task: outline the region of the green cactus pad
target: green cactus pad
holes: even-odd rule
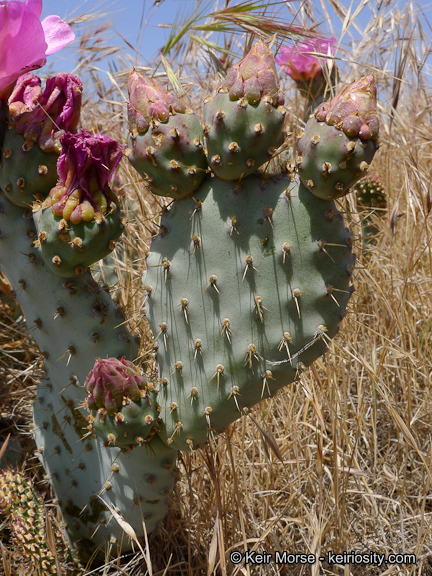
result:
[[[225,180],[237,180],[251,174],[272,157],[275,151],[283,142],[282,128],[284,120],[285,110],[281,105],[277,109],[270,101],[263,99],[254,104],[250,104],[245,97],[233,102],[227,92],[219,92],[212,98],[207,98],[203,107],[204,133],[207,149],[207,160],[209,165],[218,177]]]
[[[167,123],[158,122],[153,124],[145,134],[129,132],[128,145],[129,149],[128,158],[131,163],[144,179],[154,194],[175,198],[183,198],[192,194],[199,186],[205,175],[208,168],[203,149],[203,132],[198,118],[193,113],[187,114],[178,112],[174,115],[170,115]]]
[[[93,437],[88,429],[87,413],[82,408],[86,395],[83,384],[97,357],[105,356],[135,358],[138,353],[138,344],[124,326],[124,315],[111,299],[108,293],[96,284],[88,272],[70,281],[50,272],[32,243],[36,233],[31,211],[16,208],[0,194],[0,266],[10,281],[45,364],[46,378],[39,383],[33,408],[34,418],[34,434],[39,456],[55,492],[70,539],[83,557],[89,558],[96,548],[112,547],[115,552],[130,548],[122,528],[113,517],[112,509],[133,526],[138,537],[144,534],[144,520],[147,531],[151,532],[166,514],[170,495],[175,481],[176,453],[155,436],[151,441],[126,453],[115,447],[107,448],[101,439]]]
[[[349,137],[341,130],[324,122],[319,122],[313,117],[308,120],[302,138],[298,141],[297,148],[299,155],[299,175],[305,187],[316,196],[323,199],[333,199],[343,196],[356,181],[366,174],[377,148],[377,142],[373,140],[362,141],[357,137]]]
[[[386,189],[379,176],[371,175],[367,175],[359,181],[352,187],[356,195],[356,202],[359,211],[375,209],[381,214],[386,211],[387,205],[387,200]]]
[[[25,140],[23,136],[12,130],[8,130],[5,135],[2,160],[0,166],[0,187],[8,199],[17,206],[25,208],[31,207],[37,194],[44,198],[48,195],[51,188],[55,186],[58,178],[56,166],[59,155],[57,152],[44,152],[38,145]]]
[[[158,415],[156,399],[156,392],[151,392],[139,400],[135,401],[129,399],[124,401],[124,405],[113,415],[109,415],[103,410],[90,410],[90,416],[86,418],[90,423],[93,431],[110,446],[115,446],[120,448],[127,449],[140,445],[151,438],[155,431],[155,427],[157,423]]]
[[[119,210],[103,216],[99,212],[92,221],[75,224],[53,215],[51,207],[35,206],[34,218],[38,236],[36,243],[41,255],[49,269],[56,274],[65,277],[70,277],[81,274],[86,268],[111,252],[124,229],[121,219]]]
[[[161,388],[157,400],[162,406],[159,436],[171,446],[182,449],[194,447],[208,441],[210,432],[218,433],[239,416],[241,412],[295,379],[300,371],[324,352],[327,340],[336,334],[351,293],[350,280],[355,260],[351,247],[351,239],[333,202],[320,200],[308,192],[302,185],[283,177],[266,180],[251,176],[244,180],[242,188],[213,178],[206,179],[193,199],[178,201],[162,218],[160,235],[153,240],[143,281],[147,292],[146,313],[157,341]]]

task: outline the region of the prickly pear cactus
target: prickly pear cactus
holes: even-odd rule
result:
[[[194,198],[177,202],[162,220],[162,233],[153,240],[144,281],[147,296],[147,316],[158,343],[158,359],[162,386],[159,401],[163,406],[161,436],[168,444],[180,449],[195,447],[207,441],[210,433],[218,433],[247,409],[296,378],[301,370],[312,363],[326,349],[326,340],[335,336],[351,293],[350,280],[355,260],[351,247],[351,239],[333,202],[319,201],[300,183],[286,177],[272,178],[250,176],[238,186],[209,177]]]
[[[152,435],[156,432],[158,413],[158,405],[156,401],[156,393],[147,380],[134,365],[124,357],[119,360],[115,358],[101,359],[97,360],[84,385],[88,394],[86,405],[90,412],[88,418],[90,431],[98,433],[108,444],[127,449],[130,446],[142,445]]]
[[[26,208],[31,207],[36,198],[44,199],[55,185],[58,178],[56,167],[60,152],[59,138],[63,133],[75,131],[79,120],[81,104],[82,85],[79,79],[71,75],[59,74],[47,81],[45,89],[42,93],[40,78],[30,72],[20,77],[9,99],[9,120],[3,144],[3,158],[0,170],[0,187],[6,196],[13,204]]]
[[[15,289],[16,296],[44,359],[47,378],[39,384],[33,408],[34,416],[34,434],[40,458],[59,502],[69,537],[81,556],[89,556],[98,545],[103,549],[109,541],[114,549],[124,541],[124,531],[112,516],[113,509],[134,527],[138,537],[143,533],[142,517],[146,522],[147,530],[151,532],[166,514],[168,501],[175,479],[176,452],[167,447],[156,436],[150,443],[137,446],[133,452],[122,452],[118,447],[106,448],[103,440],[93,437],[87,418],[88,413],[82,407],[87,397],[83,385],[97,357],[122,356],[133,360],[138,352],[138,345],[123,325],[124,317],[107,293],[95,283],[87,271],[79,277],[66,279],[52,273],[46,266],[32,242],[36,235],[31,209],[26,211],[14,206],[0,195],[0,264]]]
[[[306,188],[318,198],[333,199],[343,196],[358,179],[365,175],[378,146],[379,122],[376,109],[376,87],[372,76],[367,76],[351,84],[332,100],[319,106],[307,123],[302,136],[297,144],[299,173]]]
[[[11,282],[29,328],[40,349],[47,376],[39,383],[33,408],[34,420],[34,434],[39,456],[58,500],[69,538],[82,557],[89,557],[97,547],[106,552],[109,548],[120,551],[125,538],[123,528],[115,518],[122,519],[133,526],[138,537],[144,534],[143,518],[149,531],[153,530],[166,513],[168,500],[175,480],[176,451],[169,448],[156,437],[146,437],[147,442],[132,442],[135,446],[133,458],[125,445],[122,451],[118,446],[106,447],[107,441],[96,437],[87,418],[86,395],[83,385],[97,358],[125,357],[125,364],[135,359],[138,353],[138,344],[124,325],[124,315],[111,299],[108,293],[95,282],[88,270],[81,270],[77,277],[73,268],[69,277],[59,276],[44,260],[41,248],[41,229],[37,232],[32,209],[14,205],[0,192],[0,267]],[[106,137],[96,138],[98,154],[80,155],[82,140],[88,143],[88,136],[82,132],[78,135],[68,136],[77,147],[74,154],[64,155],[64,161],[68,191],[80,190],[85,197],[85,187],[73,187],[75,176],[82,177],[79,183],[88,185],[95,198],[112,197],[108,182],[121,147]],[[61,250],[67,243],[57,237],[57,247]],[[143,397],[154,394],[149,387],[143,391]],[[97,248],[92,254],[91,262],[99,258]]]
[[[35,203],[33,208],[35,225],[38,233],[37,245],[46,264],[53,272],[65,277],[69,277],[82,274],[87,267],[110,253],[123,230],[118,201],[108,184],[122,157],[122,151],[117,143],[102,135],[93,135],[85,131],[75,134],[67,134],[61,137],[62,153],[59,158],[57,169],[60,177],[59,184],[50,190],[49,197],[40,204]]]
[[[129,131],[127,156],[129,160],[136,170],[141,174],[154,194],[175,198],[183,198],[193,193],[198,187],[205,175],[207,167],[203,149],[203,132],[198,117],[175,96],[155,81],[141,75],[134,71],[130,76],[128,87],[130,98],[128,106]]]
[[[351,239],[333,199],[342,195],[366,170],[377,147],[376,88],[370,76],[352,84],[332,101],[319,107],[298,144],[301,156],[286,175],[272,175],[265,164],[282,142],[283,107],[271,51],[261,42],[228,73],[223,85],[204,107],[205,150],[201,149],[201,129],[178,102],[155,84],[132,72],[129,84],[130,159],[157,194],[170,195],[175,200],[162,216],[157,237],[152,242],[143,283],[146,294],[146,312],[157,343],[159,378],[146,379],[135,364],[138,343],[126,329],[119,309],[86,268],[112,250],[122,228],[115,224],[101,237],[98,220],[119,217],[118,203],[109,183],[119,159],[118,147],[108,139],[81,132],[61,136],[63,151],[58,163],[60,181],[31,212],[0,195],[0,265],[10,279],[45,361],[46,378],[39,384],[34,409],[35,435],[39,453],[57,496],[70,537],[82,554],[121,542],[124,520],[139,537],[153,529],[164,516],[173,483],[177,449],[192,449],[207,441],[261,400],[292,381],[326,350],[328,340],[336,335],[352,291],[350,282],[355,262]]]
[[[207,160],[210,167],[219,178],[226,180],[237,180],[255,172],[262,164],[271,159],[277,149],[283,142],[282,129],[286,111],[283,107],[284,97],[279,90],[278,79],[273,56],[266,43],[258,42],[240,63],[230,68],[224,81],[213,97],[207,97],[204,101],[203,115],[204,123],[204,133],[207,149]]]

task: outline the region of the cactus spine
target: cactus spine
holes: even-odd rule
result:
[[[121,529],[110,516],[114,509],[142,536],[142,514],[150,532],[164,515],[173,483],[176,449],[192,449],[207,441],[263,398],[293,380],[326,349],[327,341],[336,334],[352,291],[350,280],[355,261],[348,232],[334,203],[363,173],[377,148],[378,122],[373,78],[368,77],[347,87],[335,100],[319,107],[299,144],[299,175],[275,176],[264,165],[282,142],[283,111],[272,54],[262,41],[230,72],[214,97],[206,100],[204,111],[205,151],[191,140],[201,141],[195,119],[188,125],[184,106],[155,83],[132,73],[129,83],[129,159],[156,192],[176,199],[162,217],[159,235],[153,240],[143,281],[147,296],[146,310],[158,347],[159,379],[146,380],[133,362],[138,352],[135,340],[121,325],[119,310],[86,269],[101,253],[89,249],[90,259],[80,262],[70,258],[72,238],[63,239],[53,233],[50,242],[55,251],[66,245],[64,273],[52,267],[52,250],[47,258],[43,245],[52,230],[44,230],[42,211],[60,209],[72,215],[83,197],[97,214],[100,204],[86,194],[91,187],[101,202],[110,198],[118,210],[107,183],[118,161],[107,140],[97,143],[108,156],[107,173],[91,172],[91,186],[74,177],[83,166],[70,170],[70,157],[64,156],[68,170],[62,175],[62,160],[58,161],[60,181],[35,213],[0,199],[0,262],[15,288],[25,314],[45,358],[46,378],[39,386],[34,408],[35,434],[43,463],[57,494],[69,534],[83,551],[121,537]],[[189,169],[173,175],[173,162],[187,147]],[[62,142],[80,142],[88,136],[83,132],[63,138]],[[87,211],[81,207],[78,226]]]

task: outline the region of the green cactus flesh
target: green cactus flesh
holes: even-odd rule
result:
[[[55,186],[58,179],[56,165],[59,154],[55,152],[44,152],[37,143],[26,141],[22,135],[18,134],[13,130],[7,130],[5,136],[3,147],[3,155],[0,167],[0,188],[11,202],[17,206],[25,208],[31,207],[35,199],[35,195],[39,194],[43,198],[48,195],[51,188]]]
[[[190,195],[198,188],[206,173],[208,167],[203,149],[203,132],[198,118],[193,114],[184,114],[179,112],[174,115],[169,116],[167,123],[158,122],[150,127],[148,131],[144,134],[130,132],[128,139],[128,159],[148,184],[152,192],[158,195],[176,198],[183,198]]]
[[[373,140],[362,141],[356,137],[349,137],[342,130],[338,130],[335,126],[330,126],[323,122],[319,122],[314,118],[310,118],[306,125],[303,136],[298,142],[299,164],[299,173],[303,183],[308,190],[323,199],[331,199],[343,196],[354,183],[365,174],[368,169],[377,148],[377,143]]]
[[[218,433],[248,408],[295,379],[304,366],[309,365],[326,350],[326,340],[336,334],[351,293],[350,280],[355,260],[351,247],[351,238],[333,202],[317,199],[300,184],[284,177],[267,179],[251,176],[243,181],[241,187],[209,177],[192,198],[179,201],[162,217],[160,234],[153,240],[143,282],[147,293],[147,316],[157,340],[161,388],[157,401],[162,405],[160,436],[169,445],[181,449],[193,448],[207,441],[210,432]]]
[[[36,205],[34,209],[34,218],[37,231],[37,242],[40,253],[46,264],[51,271],[63,277],[70,277],[81,273],[90,265],[103,258],[112,251],[123,230],[119,209],[103,217],[99,212],[91,222],[82,221],[78,224],[74,224],[52,213],[51,207]]]
[[[105,547],[110,540],[125,548],[129,547],[124,531],[112,515],[113,509],[133,526],[138,536],[143,534],[143,517],[149,533],[166,514],[168,497],[174,484],[176,452],[165,445],[156,437],[129,452],[122,452],[117,447],[107,448],[103,440],[93,437],[88,428],[87,413],[82,407],[87,396],[83,384],[97,357],[125,356],[133,360],[138,352],[138,345],[124,326],[124,318],[107,293],[96,284],[88,272],[78,278],[66,279],[52,273],[44,263],[32,241],[36,235],[31,210],[25,211],[10,204],[4,197],[0,196],[0,266],[11,282],[26,319],[27,325],[38,345],[45,363],[46,377],[38,386],[34,409],[35,438],[40,457],[58,500],[71,540],[83,556],[90,554],[96,546]]]
[[[226,180],[236,180],[251,174],[267,161],[271,159],[275,151],[283,143],[282,128],[286,111],[281,107],[276,108],[270,101],[262,100],[252,105],[244,98],[232,102],[228,93],[219,92],[212,98],[206,99],[203,110],[204,126],[204,133],[207,149],[207,159],[211,168],[219,178]]]

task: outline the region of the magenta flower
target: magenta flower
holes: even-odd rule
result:
[[[41,93],[41,81],[39,77],[31,73],[27,73],[19,77],[8,100],[10,123],[15,129],[17,133],[24,135],[25,140],[32,142],[37,142],[44,151],[51,152],[56,148],[60,153],[60,145],[58,140],[63,132],[75,132],[80,118],[82,90],[82,83],[78,78],[70,74],[60,73],[54,77],[47,80],[45,91]]]
[[[299,82],[308,82],[316,78],[319,74],[321,70],[321,64],[318,58],[308,53],[321,53],[323,58],[329,54],[334,55],[335,51],[336,38],[333,37],[328,40],[317,38],[310,39],[300,43],[296,46],[290,46],[282,47],[280,51],[280,56],[275,59],[278,64],[282,66],[285,72],[295,80]]]
[[[98,134],[92,134],[83,130],[77,134],[66,133],[60,137],[62,152],[56,164],[60,182],[49,192],[52,200],[52,211],[54,215],[71,221],[72,224],[78,224],[83,221],[88,222],[92,221],[96,214],[105,215],[110,211],[115,212],[119,202],[109,186],[123,154],[123,146],[107,136]]]
[[[0,0],[0,98],[7,87],[11,84],[21,75],[31,70],[42,67],[46,62],[46,57],[58,51],[66,45],[74,40],[75,36],[68,24],[61,20],[58,16],[50,15],[41,22],[40,18],[42,10],[42,0],[27,0],[23,2],[16,0]]]

